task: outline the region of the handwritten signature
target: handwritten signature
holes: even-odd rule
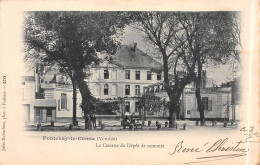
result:
[[[177,153],[181,153],[196,152],[200,152],[205,151],[207,152],[205,153],[210,153],[218,151],[224,152],[223,151],[241,152],[247,152],[249,151],[245,148],[241,147],[242,142],[243,143],[245,143],[241,140],[235,143],[235,145],[227,145],[227,143],[229,139],[227,138],[223,139],[220,139],[215,142],[214,143],[209,145],[209,142],[205,143],[204,146],[204,147],[207,146],[206,150],[204,148],[200,147],[195,148],[191,147],[191,148],[188,147],[184,147],[183,141],[181,141],[176,144],[174,150],[168,154],[173,155]]]
[[[260,137],[260,134],[256,131],[255,131],[254,127],[246,128],[247,127],[243,127],[239,130],[245,135],[245,138],[241,140],[234,142],[229,139],[230,138],[219,139],[213,143],[207,142],[203,145],[199,147],[189,147],[183,142],[185,141],[181,141],[176,144],[171,152],[169,152],[169,155],[176,155],[182,153],[200,153],[204,152],[205,153],[210,154],[218,152],[224,152],[228,153],[224,155],[220,155],[201,157],[195,159],[200,159],[200,161],[199,161],[184,163],[187,164],[196,163],[213,161],[218,160],[220,160],[232,158],[246,156],[249,150],[246,146],[241,144],[248,143],[260,143],[256,138]],[[210,159],[212,160],[207,160]]]

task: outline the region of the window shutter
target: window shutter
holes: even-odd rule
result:
[[[60,100],[58,100],[58,109],[60,112]]]
[[[208,103],[208,107],[209,111],[212,111],[212,100],[209,100]]]

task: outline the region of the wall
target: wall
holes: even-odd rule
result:
[[[24,112],[23,110],[26,120],[24,121],[29,122],[30,122],[34,120],[34,110],[35,94],[35,81],[23,81],[21,86],[22,92],[22,98],[21,96],[22,103],[24,107]],[[30,118],[30,121],[27,120],[27,118]],[[27,116],[29,112],[29,117],[27,117]]]
[[[202,97],[208,97],[208,100],[212,100],[212,110],[204,110],[205,118],[228,118],[228,116],[231,120],[232,107],[231,106],[231,90],[229,89],[218,89],[220,90],[214,92],[206,91],[202,91],[201,96]],[[184,94],[184,108],[185,118],[198,118],[200,117],[199,112],[197,109],[197,103],[196,99],[195,92],[186,90],[186,92]],[[190,110],[190,114],[188,114],[188,110]]]
[[[58,118],[67,117],[73,117],[73,97],[72,88],[61,88],[53,86],[56,84],[52,84],[51,83],[52,87],[56,87],[54,88],[47,88],[45,91],[45,99],[55,99],[57,103],[56,113],[56,117]],[[77,117],[82,117],[82,111],[80,105],[82,100],[80,94],[79,90],[77,90]],[[61,109],[61,95],[62,93],[67,95],[67,109]]]

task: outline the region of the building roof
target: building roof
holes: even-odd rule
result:
[[[133,46],[127,46],[123,45],[123,46],[118,47],[118,49],[115,56],[114,57],[113,63],[120,66],[127,67],[147,68],[151,68],[160,69],[162,68],[162,64],[157,61],[149,56],[145,53],[136,47],[135,46],[135,50]]]
[[[34,106],[37,107],[55,107],[56,108],[57,107],[56,100],[54,99],[35,99],[35,103]]]

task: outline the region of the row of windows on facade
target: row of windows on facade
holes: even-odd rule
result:
[[[106,84],[104,86],[104,95],[108,95],[109,93],[109,86],[110,85]],[[136,96],[140,95],[140,85],[135,85],[135,95],[138,95]],[[125,85],[125,95],[130,95],[130,85]]]
[[[130,70],[125,70],[125,79],[131,80],[130,79],[131,74],[130,76]],[[140,71],[135,71],[135,80],[140,80]],[[109,72],[108,70],[104,70],[104,79],[109,79]],[[151,71],[147,71],[147,80],[152,80],[152,73]],[[157,80],[161,80],[162,79],[161,75],[162,77],[161,73],[157,73]]]

